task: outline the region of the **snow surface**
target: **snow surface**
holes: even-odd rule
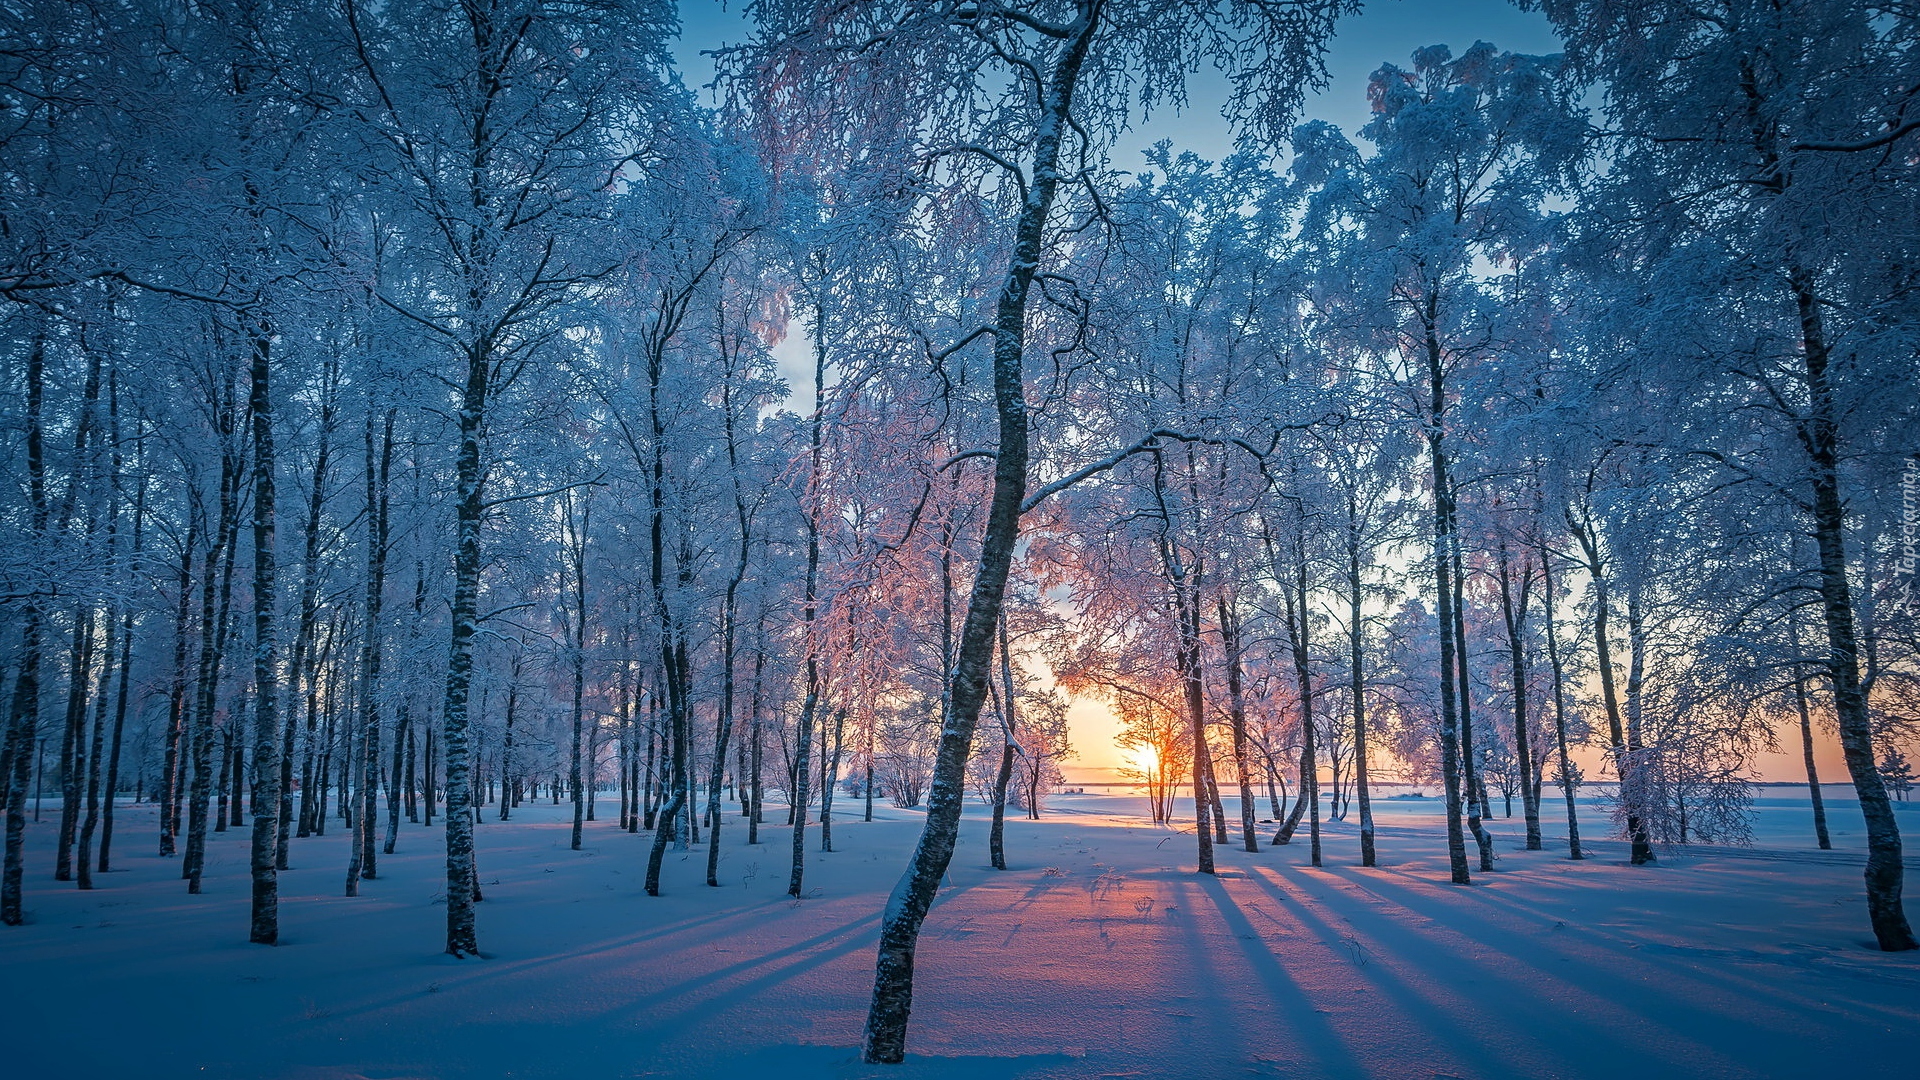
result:
[[[151,807],[119,812],[117,869],[88,894],[50,880],[52,818],[29,830],[28,926],[0,931],[0,1040],[6,1077],[220,1077],[304,1080],[501,1077],[901,1077],[1757,1077],[1920,1073],[1920,955],[1874,952],[1863,905],[1858,807],[1830,788],[1836,852],[1814,851],[1804,802],[1779,788],[1761,800],[1757,848],[1668,850],[1656,868],[1628,867],[1623,843],[1596,841],[1596,860],[1572,864],[1560,850],[1522,852],[1518,820],[1494,819],[1501,868],[1467,888],[1447,886],[1437,799],[1378,801],[1382,868],[1359,869],[1353,822],[1328,826],[1325,869],[1307,867],[1306,839],[1255,855],[1223,847],[1216,879],[1192,874],[1193,835],[1144,823],[1144,800],[1118,795],[1059,796],[1043,822],[1008,821],[1009,872],[988,869],[983,809],[970,805],[950,877],[922,935],[908,1063],[893,1068],[857,1062],[880,910],[920,829],[918,813],[890,809],[834,821],[837,853],[808,852],[808,899],[785,898],[787,828],[769,824],[751,849],[738,816],[727,819],[719,890],[704,887],[704,851],[669,854],[660,899],[641,892],[647,837],[591,822],[585,851],[568,851],[570,807],[531,806],[475,830],[486,900],[477,908],[482,960],[445,957],[439,834],[411,824],[357,899],[344,899],[345,833],[294,842],[295,870],[282,874],[282,946],[247,945],[246,830],[211,837],[205,895],[187,896],[175,859],[155,857]],[[1920,835],[1920,806],[1899,808],[1907,836]],[[1909,911],[1920,916],[1920,888],[1908,873]],[[1599,834],[1601,814],[1587,806],[1584,825]]]

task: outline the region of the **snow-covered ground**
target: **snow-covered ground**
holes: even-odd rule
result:
[[[890,1068],[857,1063],[880,907],[919,831],[918,814],[890,809],[833,824],[838,852],[820,854],[811,828],[806,900],[786,898],[788,829],[769,825],[751,849],[737,817],[727,819],[719,890],[704,886],[704,850],[670,855],[659,899],[642,894],[646,838],[591,822],[585,851],[568,850],[568,807],[534,806],[478,830],[481,960],[444,957],[438,834],[410,825],[358,899],[343,899],[344,835],[298,841],[282,886],[283,946],[246,945],[246,830],[211,838],[206,895],[187,896],[174,860],[155,857],[150,808],[121,810],[115,870],[90,894],[50,881],[52,818],[30,830],[29,926],[0,931],[0,1076],[27,1078],[344,1078],[897,1077],[1751,1077],[1920,1074],[1920,955],[1874,952],[1863,906],[1858,807],[1830,788],[1836,851],[1815,851],[1801,792],[1771,788],[1761,802],[1756,848],[1668,851],[1656,868],[1627,867],[1621,843],[1598,840],[1594,861],[1568,862],[1563,843],[1525,853],[1518,821],[1494,820],[1501,867],[1466,889],[1446,885],[1437,800],[1379,801],[1381,869],[1359,869],[1353,824],[1328,826],[1325,868],[1308,867],[1305,839],[1257,854],[1223,848],[1216,878],[1192,874],[1194,836],[1145,824],[1144,801],[1121,795],[1058,796],[1045,820],[1008,822],[1009,872],[988,870],[984,819],[971,807],[951,874],[922,939],[908,1064]],[[1920,835],[1920,806],[1901,807],[1907,836]],[[1920,917],[1920,875],[1908,874],[1909,911]],[[1585,807],[1589,833],[1601,833],[1599,810]]]

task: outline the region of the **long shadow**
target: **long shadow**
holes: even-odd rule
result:
[[[679,1025],[693,1011],[713,1013],[759,995],[768,989],[858,949],[877,947],[879,912],[824,935],[754,960],[630,999],[619,1010],[607,1009],[599,1015],[609,1018],[617,1015],[647,1014],[646,1028],[655,1029],[670,1024]],[[712,993],[703,992],[733,975],[756,968],[770,968],[762,973]],[[839,934],[849,935],[831,948],[815,949]],[[781,958],[794,958],[783,966],[773,967]],[[856,929],[872,923],[871,931]]]
[[[1573,952],[1570,946],[1584,938],[1599,946],[1611,948],[1615,960],[1648,970],[1645,979],[1628,979],[1607,968],[1595,969],[1595,977],[1613,980],[1619,991],[1634,990],[1644,998],[1650,986],[1671,986],[1684,983],[1715,988],[1715,993],[1735,997],[1751,1010],[1768,1009],[1777,1013],[1776,1021],[1787,1026],[1799,1022],[1810,1002],[1794,1003],[1783,998],[1778,975],[1781,969],[1803,976],[1811,966],[1804,956],[1762,953],[1755,950],[1705,950],[1690,952],[1603,928],[1574,924],[1574,936],[1561,942],[1543,935],[1521,939],[1529,949],[1557,954],[1570,962],[1592,964],[1592,957]],[[1511,910],[1542,921],[1557,917],[1492,890],[1473,889],[1448,893],[1449,925],[1464,936],[1490,943],[1489,939],[1461,932],[1458,924],[1464,920],[1498,935],[1513,937],[1519,932],[1492,919],[1484,911]],[[1698,1007],[1699,997],[1676,993],[1663,994],[1662,1015],[1693,1013],[1705,1016],[1725,1016],[1724,1012],[1702,1012]],[[1910,1024],[1914,1014],[1864,997],[1856,1007],[1880,1013],[1889,1023]],[[1411,898],[1417,896],[1410,887],[1370,878],[1369,885]],[[1725,966],[1726,961],[1763,965],[1774,970],[1748,973]],[[1502,953],[1517,963],[1522,962],[1513,950]],[[1468,903],[1483,908],[1483,912],[1467,910]],[[1745,1022],[1758,1023],[1759,1017],[1746,1017]],[[1546,974],[1536,963],[1527,965]]]
[[[1478,1028],[1484,1038],[1499,1037],[1516,1052],[1531,1056],[1561,1048],[1630,1043],[1660,1046],[1668,1057],[1687,1061],[1687,1070],[1673,1075],[1697,1075],[1710,1070],[1738,1075],[1751,1071],[1689,1033],[1711,1028],[1726,1018],[1698,1008],[1690,1001],[1656,990],[1657,981],[1622,977],[1580,955],[1566,958],[1581,965],[1579,983],[1521,959],[1519,951],[1496,944],[1513,931],[1475,919],[1493,933],[1479,938],[1459,928],[1451,908],[1435,921],[1440,930],[1423,933],[1382,915],[1380,909],[1337,896],[1318,898],[1330,908],[1343,903],[1370,917],[1363,931],[1394,951],[1386,955],[1416,955],[1421,951],[1446,953],[1455,963],[1438,970],[1471,971],[1475,978],[1512,987],[1514,1001],[1527,1003],[1500,1018],[1469,1016],[1470,994],[1454,1001],[1426,993],[1431,1008],[1455,1014],[1468,1028]],[[1301,916],[1333,932],[1333,928],[1309,912],[1305,903],[1274,882],[1262,881],[1262,887]],[[1495,966],[1460,943],[1479,946],[1512,965]],[[1550,1074],[1565,1064],[1563,1059],[1539,1062],[1541,1074]],[[1516,1044],[1522,1033],[1551,1033],[1551,1045],[1535,1038]],[[1359,934],[1363,929],[1350,912],[1340,911]],[[1411,914],[1425,909],[1402,901],[1398,907]],[[1514,1060],[1496,1064],[1511,1072]],[[1528,949],[1542,948],[1542,942],[1527,941]],[[1660,1075],[1659,1066],[1649,1063],[1653,1075]],[[1533,972],[1529,980],[1517,968]]]
[[[1366,1070],[1356,1066],[1354,1047],[1325,1018],[1310,995],[1286,970],[1271,952],[1260,946],[1264,939],[1231,896],[1223,882],[1204,874],[1198,884],[1220,914],[1227,928],[1240,943],[1240,951],[1282,1016],[1290,1020],[1303,1048],[1310,1057],[1309,1067],[1318,1074],[1366,1077]]]
[[[1590,957],[1573,953],[1569,945],[1583,937],[1596,944],[1612,945],[1618,958],[1667,974],[1680,974],[1696,982],[1719,984],[1729,992],[1749,997],[1757,992],[1762,1000],[1773,996],[1778,987],[1771,983],[1741,978],[1723,970],[1680,966],[1670,960],[1663,962],[1652,959],[1656,956],[1674,957],[1671,953],[1639,951],[1646,942],[1627,934],[1577,923],[1574,928],[1578,937],[1569,938],[1566,946],[1544,936],[1523,938],[1529,948],[1556,953],[1573,962],[1591,962]],[[1449,917],[1443,924],[1467,939],[1488,942],[1487,937],[1471,935],[1458,927],[1462,921],[1470,922],[1496,935],[1515,937],[1521,933],[1513,927],[1496,921],[1486,913],[1468,910],[1469,903],[1487,910],[1509,910],[1544,921],[1564,922],[1545,911],[1499,895],[1492,890],[1465,889],[1447,892],[1444,901]],[[1403,907],[1420,898],[1413,886],[1384,879],[1371,879],[1369,885],[1376,896],[1392,891],[1402,898],[1396,901]],[[1769,962],[1770,958],[1755,952],[1738,953],[1720,953],[1716,958]],[[1682,1008],[1690,1007],[1691,999],[1675,998],[1675,1004]],[[1512,951],[1503,954],[1518,961]]]
[[[601,942],[560,953],[529,958],[505,964],[486,963],[467,970],[444,973],[440,981],[443,991],[481,991],[487,984],[522,976],[537,969],[570,963],[599,960],[611,964],[617,955],[647,941],[663,936],[663,932],[657,931]],[[745,959],[718,971],[702,973],[652,993],[670,995],[689,987],[722,979],[818,946],[852,931],[863,924],[877,921],[879,914],[874,912],[770,953]],[[404,990],[358,1005],[333,1011],[334,1016],[349,1017],[374,1013],[414,998],[418,992]],[[760,912],[756,908],[727,913],[729,918],[749,918]],[[716,920],[708,918],[679,924],[680,929]]]
[[[1486,1039],[1474,1037],[1484,1023],[1470,1012],[1468,998],[1435,993],[1407,981],[1383,962],[1376,962],[1363,951],[1356,951],[1353,960],[1357,975],[1397,1008],[1402,1023],[1419,1027],[1435,1045],[1445,1047],[1462,1066],[1483,1076],[1516,1075],[1514,1056],[1493,1056]],[[1319,917],[1308,905],[1262,874],[1249,875],[1255,886],[1267,893],[1311,936],[1330,951],[1338,950],[1349,936]],[[1382,919],[1405,943],[1421,943],[1420,934],[1397,926],[1389,917]],[[1402,956],[1402,952],[1384,950],[1377,945],[1371,950],[1376,958]],[[1535,1070],[1534,1075],[1556,1075],[1554,1068]],[[1356,926],[1351,937],[1360,946],[1360,928]],[[1439,1017],[1452,1017],[1453,1023],[1434,1022]],[[1377,943],[1380,935],[1369,933]]]

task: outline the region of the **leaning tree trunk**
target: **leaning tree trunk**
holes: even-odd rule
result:
[[[1879,947],[1888,952],[1920,948],[1904,911],[1902,896],[1904,871],[1901,836],[1874,753],[1871,717],[1859,669],[1859,649],[1845,555],[1845,509],[1839,488],[1839,445],[1834,398],[1829,372],[1830,356],[1821,307],[1809,275],[1798,269],[1790,276],[1802,326],[1803,360],[1811,404],[1799,434],[1812,462],[1812,511],[1819,562],[1820,587],[1828,644],[1827,674],[1833,694],[1844,758],[1856,790],[1866,827],[1869,851],[1865,875],[1869,914]]]
[[[1097,23],[1091,14],[1074,29],[1047,84],[1036,134],[1032,178],[1015,232],[1014,249],[996,305],[993,364],[998,440],[990,509],[955,664],[949,676],[950,706],[943,725],[922,835],[906,871],[894,889],[882,919],[873,995],[865,1030],[863,1060],[874,1063],[900,1063],[903,1059],[918,935],[954,849],[964,794],[965,766],[986,691],[993,646],[1025,497],[1029,451],[1023,367],[1028,292],[1040,259],[1044,231],[1060,178],[1056,164],[1070,118],[1071,99]]]

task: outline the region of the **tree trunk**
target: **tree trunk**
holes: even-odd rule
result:
[[[90,695],[94,613],[90,606],[74,608],[66,711],[58,766],[61,779],[61,812],[58,830],[55,881],[73,880],[72,862],[79,822],[86,769],[86,716]]]
[[[1820,849],[1830,849],[1831,845],[1822,793],[1816,767],[1811,719],[1808,698],[1804,679],[1795,679],[1794,689],[1802,741],[1803,757],[1807,776],[1816,837]]]
[[[1517,596],[1514,589],[1506,539],[1502,535],[1498,548],[1498,564],[1503,616],[1508,638],[1510,673],[1513,685],[1514,705],[1513,727],[1516,755],[1521,778],[1523,812],[1525,819],[1527,850],[1542,850],[1542,842],[1538,798],[1532,779],[1535,770],[1528,724],[1528,673],[1524,638],[1526,614],[1532,583],[1531,565],[1522,566]]]
[[[479,577],[481,568],[480,535],[483,516],[481,440],[484,429],[492,361],[492,343],[483,339],[466,346],[466,375],[459,418],[460,439],[456,463],[457,487],[457,541],[445,701],[442,715],[446,802],[445,810],[447,930],[445,952],[458,958],[478,954],[473,902],[475,879],[468,714],[472,679],[472,641],[476,628]],[[428,776],[432,777],[434,748],[429,741]],[[431,792],[427,803],[430,822],[432,803]]]
[[[108,605],[103,621],[105,626],[97,691],[94,700],[90,745],[85,755],[85,815],[79,831],[76,872],[78,888],[91,891],[93,884],[93,840],[99,829],[101,787],[107,723],[121,613],[116,603]],[[111,463],[108,480],[108,503],[105,509],[107,562],[110,577],[118,578],[120,569],[118,530],[122,456],[119,441],[117,380],[110,379],[111,387],[109,397]],[[124,684],[126,671],[121,667],[120,676]],[[110,788],[106,796],[109,803],[113,800]]]
[[[1827,672],[1845,761],[1857,792],[1867,833],[1868,855],[1865,877],[1870,920],[1881,950],[1900,951],[1920,948],[1903,908],[1902,895],[1904,873],[1901,836],[1874,751],[1867,695],[1860,678],[1859,649],[1845,555],[1845,507],[1839,490],[1839,451],[1834,399],[1829,373],[1829,351],[1820,305],[1809,275],[1796,269],[1790,277],[1802,325],[1803,357],[1811,405],[1799,432],[1812,464],[1812,511],[1819,562],[1821,598],[1828,643]]]
[[[1471,883],[1462,824],[1461,735],[1455,684],[1456,666],[1453,607],[1454,591],[1452,568],[1452,497],[1446,456],[1437,432],[1427,437],[1432,464],[1435,507],[1433,560],[1438,608],[1436,614],[1439,632],[1442,775],[1445,794],[1450,881],[1463,886]],[[1437,417],[1444,406],[1444,390],[1437,353],[1431,358],[1430,369],[1434,413]]]
[[[1197,587],[1185,580],[1186,574],[1178,573],[1174,582],[1174,613],[1178,626],[1177,661],[1192,738],[1193,786],[1196,812],[1197,872],[1215,874],[1212,826],[1211,757],[1206,733],[1204,693],[1201,666]],[[1170,540],[1162,539],[1163,555],[1171,548]]]
[[[1465,628],[1465,570],[1459,525],[1456,519],[1450,530],[1453,540],[1454,594],[1453,615],[1454,620],[1455,656],[1459,666],[1457,689],[1460,695],[1459,709],[1461,740],[1468,797],[1468,827],[1475,839],[1481,872],[1492,872],[1495,858],[1492,839],[1484,824],[1484,818],[1491,815],[1484,775],[1480,768],[1473,735],[1468,640]],[[1458,500],[1453,502],[1457,513]]]
[[[20,606],[21,634],[18,667],[9,708],[5,753],[9,767],[4,780],[6,793],[4,869],[0,871],[0,924],[15,926],[23,924],[23,864],[26,788],[32,776],[31,756],[35,748],[39,716],[41,631],[44,619],[41,596],[29,595]],[[31,542],[37,546],[44,542],[48,523],[42,418],[44,394],[44,337],[36,330],[27,357],[26,459],[31,509]]]
[[[1628,802],[1628,828],[1631,845],[1631,861],[1635,866],[1650,863],[1654,858],[1645,824],[1635,805],[1634,780],[1631,774],[1635,763],[1622,719],[1608,629],[1610,602],[1607,577],[1596,530],[1591,520],[1575,521],[1570,511],[1568,524],[1582,549],[1595,598],[1594,631],[1602,695],[1622,798]]]
[[[1360,841],[1362,865],[1369,868],[1377,865],[1375,826],[1372,815],[1368,773],[1367,718],[1364,673],[1364,650],[1365,626],[1362,608],[1362,549],[1357,497],[1350,491],[1347,497],[1348,521],[1347,540],[1348,616],[1351,708],[1354,728],[1355,781],[1360,809]]]
[[[765,656],[764,643],[764,608],[760,618],[758,641],[755,651],[754,680],[751,704],[750,729],[750,811],[748,815],[748,844],[759,844],[758,829],[763,820],[763,802],[764,792],[762,778],[763,756],[763,726],[761,712],[761,696]]]
[[[1551,572],[1553,555],[1542,532],[1537,537],[1538,552],[1541,560],[1544,629],[1553,683],[1556,743],[1561,774],[1561,784],[1567,812],[1569,856],[1572,861],[1579,861],[1585,857],[1580,842],[1576,803],[1576,787],[1569,749],[1563,668],[1558,648],[1555,609],[1555,594]]]
[[[275,540],[276,481],[269,360],[273,329],[263,320],[252,324],[250,405],[253,458],[253,577],[254,631],[253,827],[250,856],[251,887],[250,942],[275,945],[278,934],[277,854],[282,806],[279,664],[275,622],[277,579]]]
[[[823,268],[817,287],[815,329],[814,411],[810,423],[810,465],[805,512],[807,555],[802,613],[803,646],[805,650],[806,687],[796,739],[794,780],[789,785],[792,796],[792,826],[791,867],[788,894],[799,899],[803,894],[804,854],[804,830],[808,800],[809,755],[820,690],[816,633],[820,501],[823,497],[822,472],[824,408],[824,373],[828,343],[825,291],[829,284]]]
[[[1226,664],[1229,716],[1239,794],[1241,824],[1244,848],[1249,852],[1259,852],[1258,837],[1255,820],[1256,808],[1251,776],[1251,764],[1246,730],[1241,649],[1242,645],[1237,609],[1224,591],[1217,597],[1217,610]]]
[[[839,778],[839,769],[844,751],[847,710],[842,706],[834,711],[834,723],[829,733],[822,734],[823,776],[821,784],[821,851],[832,852],[831,821],[831,808]]]
[[[180,830],[179,809],[184,778],[184,755],[182,751],[188,720],[188,689],[189,621],[191,613],[192,560],[199,541],[199,515],[191,515],[176,577],[177,597],[175,612],[175,632],[172,662],[173,678],[170,686],[167,728],[164,742],[162,783],[160,793],[160,822],[159,855],[168,856],[176,853],[176,839]]]
[[[1015,721],[1013,707],[1014,683],[1008,650],[1009,641],[1003,612],[999,625],[999,648],[1002,688],[1000,694],[989,693],[1002,724],[1003,748],[993,790],[993,808],[989,839],[990,861],[994,869],[1007,870],[1004,849],[1004,828],[1006,799],[1017,749]]]
[[[202,564],[201,639],[197,693],[192,732],[193,774],[189,795],[187,851],[183,862],[183,875],[188,880],[190,895],[201,891],[212,780],[213,720],[218,697],[221,665],[238,519],[237,497],[241,470],[231,447],[234,423],[229,402],[215,402],[222,447],[219,522],[214,540],[205,551]]]
[[[110,853],[114,823],[114,798],[119,786],[119,772],[125,723],[129,701],[129,676],[134,636],[135,614],[130,604],[123,612],[120,635],[121,649],[118,666],[120,674],[114,709],[113,732],[109,751],[105,787],[106,799],[102,816],[98,862],[98,872],[105,873],[110,870]],[[147,485],[143,476],[135,498],[131,558],[137,562],[142,553]],[[144,446],[139,452],[144,463]]]
[[[1311,679],[1309,626],[1307,620],[1307,571],[1303,552],[1298,552],[1296,558],[1296,580],[1284,594],[1285,616],[1290,638],[1290,651],[1300,709],[1301,741],[1299,788],[1296,804],[1272,842],[1280,845],[1289,844],[1302,816],[1309,819],[1311,864],[1318,867],[1322,862],[1320,827],[1316,724],[1313,713],[1313,687]]]
[[[582,497],[583,504],[579,524],[575,525],[572,513],[573,496],[569,493],[563,496],[574,574],[573,589],[574,611],[571,665],[573,678],[572,697],[570,773],[573,816],[570,841],[571,850],[580,850],[582,845],[585,802],[583,787],[583,731],[584,711],[586,607],[587,591],[586,550],[591,511],[590,494]]]
[[[1088,11],[1070,33],[1046,87],[1034,141],[1034,164],[1006,277],[997,301],[993,368],[998,437],[991,505],[954,669],[950,672],[951,706],[943,726],[921,839],[883,914],[873,993],[863,1043],[863,1059],[871,1064],[903,1061],[918,933],[952,856],[964,794],[965,764],[982,703],[1004,591],[1019,530],[1029,453],[1023,373],[1027,297],[1040,258],[1044,231],[1059,181],[1057,160],[1070,113],[1071,99],[1097,23],[1098,8]]]

